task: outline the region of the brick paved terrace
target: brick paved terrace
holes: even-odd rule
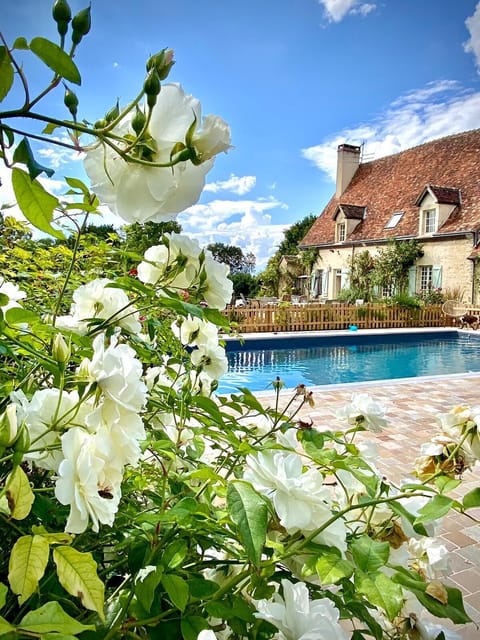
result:
[[[345,425],[335,417],[336,410],[350,401],[353,392],[365,392],[386,406],[389,427],[379,435],[368,433],[369,438],[377,438],[380,454],[377,467],[394,482],[411,475],[413,462],[418,457],[420,445],[428,440],[437,431],[436,414],[448,412],[453,406],[461,404],[475,405],[479,404],[480,373],[448,377],[414,378],[404,381],[334,385],[313,388],[315,401],[314,408],[306,406],[301,410],[301,417],[312,420],[315,428],[321,429],[341,428]],[[478,640],[480,636],[480,526],[464,515],[456,513],[445,517],[440,537],[451,552],[450,566],[452,572],[442,580],[462,590],[467,612],[474,622],[454,629],[466,640]],[[480,462],[473,471],[466,472],[457,497],[480,485]],[[273,406],[274,394],[265,392],[256,394],[265,406]],[[285,406],[291,396],[291,390],[282,390],[280,407]],[[473,514],[480,520],[480,508]]]

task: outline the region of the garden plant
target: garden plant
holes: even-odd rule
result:
[[[316,400],[301,384],[286,399],[281,380],[271,381],[277,397],[272,407],[265,407],[247,388],[227,397],[216,393],[217,383],[228,367],[221,336],[230,330],[222,312],[233,293],[227,267],[182,233],[168,233],[141,255],[128,275],[116,278],[104,274],[71,287],[71,277],[87,221],[105,204],[124,224],[168,221],[197,201],[216,155],[231,148],[230,128],[219,116],[201,116],[200,103],[177,84],[165,82],[173,64],[173,51],[166,49],[150,57],[137,95],[125,106],[115,104],[93,124],[80,118],[76,89],[82,78],[74,57],[78,46],[87,46],[91,24],[90,7],[73,15],[67,0],[55,0],[52,13],[58,32],[58,43],[38,35],[29,42],[20,36],[11,44],[2,37],[0,53],[0,156],[10,172],[16,203],[34,229],[55,238],[71,237],[73,249],[71,267],[58,274],[61,285],[56,297],[43,296],[41,279],[23,288],[12,264],[0,287],[0,638],[53,640],[137,638],[201,640],[250,638],[291,640],[374,639],[454,639],[461,636],[451,627],[469,622],[460,591],[444,584],[448,551],[434,538],[442,519],[451,509],[466,514],[480,505],[478,488],[457,499],[451,495],[480,456],[480,410],[460,407],[439,418],[438,434],[424,448],[411,477],[396,485],[377,472],[373,442],[366,441],[387,426],[382,407],[363,393],[338,413],[346,428],[320,431],[297,417],[301,407]],[[35,160],[37,145],[59,145],[83,154],[89,185],[76,177],[66,178],[62,196],[48,191],[42,179],[52,171]],[[45,84],[35,93],[24,63],[32,55],[43,65]],[[66,113],[41,112],[46,96],[62,93]]]

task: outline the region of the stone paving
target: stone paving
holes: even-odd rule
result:
[[[460,404],[475,405],[480,404],[480,374],[466,374],[454,376],[440,376],[394,381],[324,386],[311,388],[314,392],[315,406],[302,408],[300,417],[312,420],[316,428],[340,428],[344,425],[335,416],[336,410],[350,401],[353,392],[366,392],[386,407],[389,427],[379,435],[368,434],[377,438],[380,452],[379,469],[394,482],[411,474],[413,462],[418,456],[421,443],[428,441],[437,430],[435,416],[447,412],[453,407]],[[480,526],[465,515],[455,513],[444,518],[441,535],[447,548],[451,551],[451,572],[443,581],[463,590],[466,611],[475,623],[454,628],[466,640],[480,640]],[[480,462],[475,469],[465,473],[461,491],[452,497],[457,497],[476,487],[480,487]],[[256,394],[265,406],[273,406],[274,400],[273,392]],[[280,407],[285,406],[291,397],[291,390],[281,390]],[[480,521],[480,508],[474,514]]]

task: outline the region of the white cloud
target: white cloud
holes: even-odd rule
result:
[[[363,4],[362,4],[357,7],[353,7],[350,13],[354,14],[358,14],[364,16],[368,15],[370,13],[376,9],[376,4],[370,3],[365,3]]]
[[[464,45],[465,52],[474,54],[477,67],[480,73],[480,1],[476,7],[474,14],[466,19],[465,24],[470,34],[470,38]]]
[[[434,83],[430,83],[422,89],[410,92],[393,102],[387,111],[371,123],[359,125],[353,128],[341,131],[317,145],[302,149],[302,155],[321,170],[328,174],[331,179],[335,180],[337,152],[338,145],[345,143],[363,145],[363,160],[366,161],[396,153],[434,139],[480,127],[480,93],[471,92],[464,89],[459,83],[451,81],[441,81]]]
[[[53,139],[62,144],[56,145],[51,145],[47,147],[40,147],[34,151],[35,155],[43,159],[48,160],[49,167],[56,171],[59,167],[83,160],[83,154],[73,149],[62,146],[60,145],[65,144],[72,145],[72,141],[67,137],[63,137],[61,138],[51,138]]]
[[[324,7],[326,13],[329,20],[335,22],[339,22],[348,14],[360,14],[365,16],[376,8],[376,5],[372,3],[362,3],[357,0],[318,0],[320,4]]]
[[[239,177],[233,174],[231,174],[229,179],[206,184],[204,190],[206,192],[216,193],[219,191],[229,191],[232,193],[239,195],[243,195],[254,189],[256,182],[256,176],[245,176]]]
[[[182,226],[182,230],[186,235],[196,238],[203,247],[209,243],[218,242],[238,246],[246,253],[251,251],[256,257],[256,266],[259,271],[264,268],[268,259],[272,255],[283,238],[283,233],[289,225],[285,224],[272,224],[272,216],[271,211],[275,209],[286,209],[286,205],[273,198],[262,200],[215,200],[207,204],[196,204],[189,208],[178,217],[178,221]]]

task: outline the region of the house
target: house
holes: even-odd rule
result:
[[[299,245],[301,249],[318,248],[319,256],[311,274],[312,294],[321,299],[335,299],[343,288],[348,286],[349,262],[358,252],[367,250],[373,256],[393,239],[401,240],[417,238],[421,242],[423,254],[411,269],[409,281],[409,293],[441,288],[443,292],[461,291],[464,302],[479,303],[480,249],[480,128],[435,140],[390,156],[367,162],[361,162],[361,147],[345,144],[338,146],[336,192]]]

